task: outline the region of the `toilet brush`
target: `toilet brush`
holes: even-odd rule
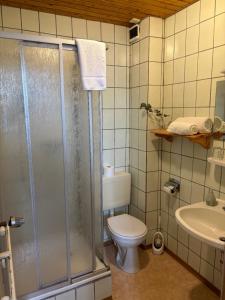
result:
[[[153,254],[158,255],[162,254],[164,250],[164,237],[162,233],[160,232],[156,232],[153,237],[152,248],[152,250]]]

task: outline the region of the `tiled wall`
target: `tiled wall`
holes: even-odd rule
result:
[[[225,79],[220,72],[225,68],[225,0],[201,0],[165,20],[165,41],[164,64],[164,97],[163,105],[164,111],[171,115],[172,120],[179,116],[214,116],[216,81]],[[176,138],[172,144],[162,141],[162,164],[161,187],[170,176],[178,179],[181,183],[181,190],[176,197],[168,197],[162,190],[161,195],[161,226],[165,234],[168,248],[216,286],[220,288],[220,252],[193,238],[186,233],[176,224],[174,212],[178,207],[201,201],[206,197],[209,187],[214,189],[216,196],[225,199],[225,170],[207,163],[207,157],[212,150],[206,151],[201,147],[181,138]],[[214,145],[222,145],[222,142],[214,141]]]
[[[147,114],[144,109],[140,110],[140,103],[149,103],[156,108],[161,108],[162,96],[163,66],[162,60],[163,38],[163,20],[159,18],[149,17],[140,22],[140,40],[130,46],[130,58],[130,171],[132,175],[132,204],[130,210],[131,214],[137,217],[146,223],[149,230],[146,243],[150,245],[152,238],[152,234],[157,230],[158,224],[159,196],[159,192],[160,188],[159,184],[160,170],[160,140],[151,135],[147,130],[158,125],[152,119],[152,114]]]
[[[69,39],[76,38],[84,38],[98,40],[106,42],[108,47],[107,56],[107,89],[103,94],[103,152],[104,162],[114,165],[117,170],[124,170],[129,163],[129,138],[128,134],[129,122],[129,49],[127,37],[127,28],[123,26],[119,26],[111,24],[92,21],[45,13],[4,6],[0,7],[0,29],[5,31],[20,32],[35,35],[33,34],[47,35]]]
[[[108,276],[97,280],[94,282],[86,284],[70,290],[66,292],[61,292],[60,294],[56,294],[56,296],[45,299],[48,300],[102,300],[107,298],[111,296],[112,288],[112,284],[111,277]]]

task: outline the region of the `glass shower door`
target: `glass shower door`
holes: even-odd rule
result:
[[[24,107],[26,123],[27,137],[27,142],[30,176],[30,185],[32,196],[32,200],[35,212],[35,227],[37,242],[38,269],[41,287],[60,281],[67,279],[67,250],[66,227],[66,200],[65,195],[64,162],[63,129],[61,110],[61,100],[59,62],[59,52],[58,47],[49,45],[45,47],[35,44],[30,44],[25,43],[21,50],[22,68],[24,92]]]
[[[12,230],[14,265],[16,276],[16,281],[17,293],[20,295],[34,291],[38,289],[38,279],[36,258],[37,256],[34,230],[33,213],[31,198],[29,176],[28,159],[24,110],[20,52],[20,43],[14,40],[0,39],[0,216],[1,220],[8,220],[11,215],[19,216],[23,216],[27,223],[18,230]]]
[[[91,187],[91,167],[90,144],[90,140],[89,117],[88,113],[89,109],[88,104],[87,92],[83,91],[80,76],[80,71],[77,53],[74,48],[70,49],[66,48],[62,50],[63,69],[64,93],[64,109],[65,113],[64,120],[65,137],[64,141],[65,149],[65,166],[66,190],[68,203],[69,217],[70,262],[71,270],[71,276],[73,277],[83,273],[89,272],[94,269],[95,258],[95,254],[93,250],[93,241],[94,237],[93,232],[93,203]]]
[[[13,231],[13,249],[16,278],[17,295],[21,296],[41,289],[57,283],[68,282],[74,277],[94,270],[95,261],[94,242],[94,207],[92,194],[90,136],[87,92],[82,91],[77,54],[73,49],[68,49],[58,45],[22,42],[0,39],[0,140],[0,217],[7,220],[11,214],[25,217],[25,223],[21,229]]]

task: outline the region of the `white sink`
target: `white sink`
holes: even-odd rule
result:
[[[214,247],[221,249],[225,249],[225,243],[218,238],[225,237],[225,212],[222,207],[225,207],[225,201],[217,199],[217,205],[213,207],[207,206],[205,202],[201,202],[194,204],[182,207],[176,210],[175,216],[178,224],[191,235],[196,237]]]

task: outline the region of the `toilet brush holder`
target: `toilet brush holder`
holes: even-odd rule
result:
[[[164,251],[164,237],[162,233],[160,232],[156,232],[153,237],[152,248],[152,250],[153,254],[158,255],[162,254]]]

